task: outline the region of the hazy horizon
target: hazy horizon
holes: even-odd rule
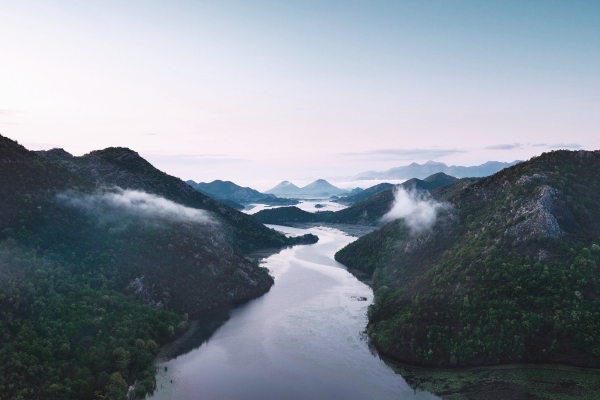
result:
[[[595,1],[495,2],[455,1],[402,2],[282,1],[171,1],[91,2],[27,0],[0,4],[0,33],[5,38],[0,68],[0,133],[34,150],[60,147],[75,155],[112,146],[130,147],[161,170],[184,179],[209,182],[218,178],[265,190],[282,180],[297,182],[320,178],[347,177],[369,170],[382,171],[414,162],[437,161],[452,165],[475,166],[487,161],[526,160],[547,150],[562,149],[600,149],[600,3]]]

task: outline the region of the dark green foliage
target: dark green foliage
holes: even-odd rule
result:
[[[261,193],[248,187],[242,187],[230,181],[215,180],[209,183],[189,181],[185,182],[197,191],[213,198],[230,206],[229,202],[245,204],[256,203],[275,205],[297,205],[299,201],[295,199],[279,198],[272,194]]]
[[[232,200],[228,199],[219,198],[215,198],[215,200],[219,201],[219,202],[224,204],[234,209],[239,210],[243,210],[246,208],[243,205]]]
[[[312,213],[302,210],[294,205],[290,207],[280,207],[266,210],[262,210],[253,215],[259,221],[268,224],[272,224],[287,225],[295,223],[318,222],[324,222],[328,220],[334,212],[329,211]]]
[[[30,398],[37,399],[92,399],[95,393],[104,393],[111,399],[116,398],[121,389],[127,390],[126,380],[132,382],[143,379],[148,383],[147,390],[152,391],[154,387],[154,371],[153,360],[158,351],[158,346],[171,338],[176,331],[184,326],[180,317],[161,308],[149,307],[108,288],[106,284],[98,286],[97,282],[104,277],[100,274],[74,274],[63,266],[67,264],[48,259],[31,250],[24,250],[11,239],[0,245],[0,399]]]
[[[157,170],[131,150],[113,148],[77,158],[59,150],[45,152],[43,157],[0,135],[0,399],[125,399],[129,385],[135,384],[135,393],[140,397],[155,388],[153,361],[160,346],[186,327],[187,317],[248,300],[268,291],[274,280],[266,270],[235,252],[315,241],[315,237],[288,238],[245,215],[196,192],[186,184]],[[193,208],[209,211],[212,223],[130,211],[101,199],[124,191],[108,187],[119,186],[147,192]]]
[[[409,230],[401,223],[396,222],[387,224],[378,230],[370,233],[361,237],[360,246],[346,247],[337,252],[335,256],[338,261],[342,262],[348,266],[370,274],[374,273],[377,267],[390,262],[396,251],[395,246],[399,239],[406,238],[409,234]]]
[[[277,247],[302,242],[297,238],[287,238],[251,219],[250,225],[245,223],[250,217],[222,205],[196,192],[183,183],[193,194],[189,202],[206,200],[209,209],[222,208],[223,215],[213,211],[212,216],[226,215],[230,218],[239,218],[239,224],[231,226],[226,223],[227,218],[219,219],[217,224],[202,224],[127,213],[100,203],[89,209],[74,207],[60,198],[58,194],[84,202],[98,195],[96,185],[83,178],[88,175],[80,170],[74,172],[55,161],[50,162],[2,137],[0,145],[6,146],[6,157],[0,171],[0,187],[6,191],[0,209],[0,239],[11,238],[28,247],[42,250],[67,262],[72,273],[83,273],[100,271],[113,288],[134,295],[149,304],[162,304],[178,312],[199,313],[224,305],[244,301],[264,293],[273,283],[266,270],[256,267],[230,247],[233,232],[247,236],[245,248]],[[165,175],[133,154],[137,153],[120,149],[107,149],[106,151],[90,153],[98,157],[114,156],[118,165],[128,170],[125,174],[118,168],[100,166],[95,169],[99,182],[111,181],[98,175],[115,176],[114,180],[135,189],[152,188],[150,182],[155,178],[159,181],[153,191],[169,193],[175,199],[177,182],[171,179],[157,179]],[[142,173],[136,181],[135,173]],[[261,227],[255,232],[253,226]],[[181,193],[178,198],[186,199]]]
[[[445,400],[525,400],[597,400],[600,389],[599,371],[595,369],[561,365],[557,364],[518,364],[464,368],[457,369],[423,368],[393,363],[388,361],[388,365],[404,378],[408,385],[417,391],[426,391],[434,394]]]
[[[401,184],[404,188],[408,190],[412,189],[423,190],[431,191],[438,188],[449,184],[454,182],[458,179],[442,172],[440,172],[429,176],[422,180],[415,178],[410,179]]]
[[[354,224],[377,225],[382,217],[390,210],[394,200],[394,188],[390,188],[376,194],[345,209],[335,212],[331,222]]]
[[[364,200],[384,190],[394,187],[394,185],[389,183],[381,183],[360,191],[357,193],[350,193],[350,195],[342,197],[335,201],[339,203],[344,204],[351,205]]]
[[[81,157],[73,157],[59,149],[38,153],[51,162],[46,164],[59,164],[72,172],[77,176],[101,186],[117,186],[124,189],[137,190],[156,195],[186,206],[210,211],[221,223],[230,246],[242,253],[247,253],[261,248],[276,247],[290,244],[284,235],[266,227],[256,221],[253,217],[236,210],[195,190],[189,185],[180,179],[169,175],[157,169],[135,152],[126,148],[112,147],[102,150],[94,151]]]
[[[452,205],[441,214],[431,232],[411,233],[401,221],[395,221],[349,245],[336,254],[337,260],[353,268],[373,273],[375,301],[369,310],[369,334],[381,353],[409,363],[443,366],[485,365],[513,362],[551,362],[600,367],[600,246],[600,152],[578,152],[558,151],[549,153],[504,170],[488,178],[477,180],[461,180],[432,192],[434,197]]]

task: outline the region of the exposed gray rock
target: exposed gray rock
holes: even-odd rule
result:
[[[520,222],[505,231],[505,236],[514,236],[517,242],[524,241],[534,237],[558,238],[564,234],[560,227],[556,218],[552,213],[552,207],[556,196],[559,191],[547,185],[542,185],[537,190],[537,194],[536,199],[521,204],[514,214],[515,219]],[[522,176],[519,181],[524,180]]]

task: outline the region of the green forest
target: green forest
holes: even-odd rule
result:
[[[557,363],[600,368],[600,198],[600,153],[558,151],[545,154],[482,179],[464,179],[433,191],[433,198],[449,205],[439,216],[433,229],[419,233],[411,232],[402,220],[395,221],[347,246],[336,254],[337,260],[351,267],[373,274],[375,300],[369,311],[368,333],[376,347],[385,355],[410,364],[448,367],[530,362],[535,363]]]
[[[12,240],[6,240],[0,244],[1,277],[0,282],[0,398],[7,399],[93,399],[124,399],[130,382],[135,382],[135,393],[141,395],[153,390],[155,385],[153,360],[160,346],[187,326],[187,315],[181,316],[157,307],[151,307],[109,288],[106,277],[101,273],[72,273],[64,261],[56,257],[47,257],[33,250],[25,250]]]
[[[291,238],[266,227],[250,217],[195,191],[185,183],[158,170],[130,149],[112,148],[75,158],[62,150],[36,153],[0,135],[0,369],[0,399],[121,399],[134,395],[140,398],[155,388],[155,371],[153,363],[161,345],[175,338],[186,328],[189,319],[220,308],[232,306],[264,294],[274,284],[268,270],[245,258],[242,253],[263,248],[315,242],[318,238],[313,235]]]

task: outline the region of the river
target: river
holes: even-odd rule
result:
[[[372,290],[348,272],[344,266],[333,259],[334,253],[357,238],[335,229],[322,227],[299,229],[280,226],[270,226],[289,234],[313,233],[319,236],[318,244],[288,248],[265,259],[262,264],[270,270],[276,282],[271,290],[261,297],[232,310],[229,319],[214,332],[210,339],[191,351],[160,364],[156,392],[147,398],[152,400],[173,399],[430,399],[437,399],[431,393],[415,392],[376,355],[371,352],[363,332],[367,323],[366,312],[373,299]]]

